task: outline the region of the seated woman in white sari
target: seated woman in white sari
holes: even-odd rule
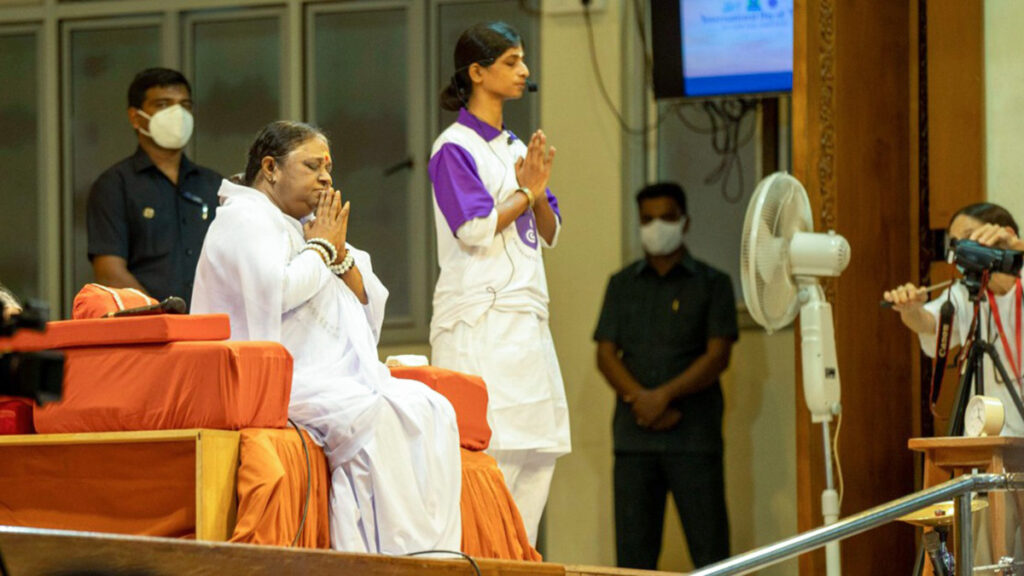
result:
[[[281,342],[295,358],[289,415],[323,444],[331,470],[330,525],[332,547],[344,551],[398,554],[435,549],[458,550],[461,538],[460,508],[461,470],[458,433],[451,403],[419,382],[394,379],[379,360],[376,348],[388,292],[372,271],[369,255],[345,243],[350,206],[332,186],[330,146],[322,132],[302,123],[279,121],[264,127],[251,147],[242,186],[225,180],[219,191],[221,207],[207,234],[197,270],[192,300],[192,313],[228,313],[233,339]]]

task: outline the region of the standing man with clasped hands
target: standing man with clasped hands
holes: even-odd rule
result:
[[[683,240],[689,225],[685,194],[677,183],[658,183],[643,188],[637,195],[641,239],[646,256],[624,268],[610,278],[595,335],[598,367],[618,397],[614,420],[614,481],[617,560],[620,567],[656,570],[661,547],[667,492],[671,492],[679,512],[693,563],[698,567],[729,557],[729,529],[725,500],[722,432],[723,398],[718,379],[729,365],[731,348],[738,335],[735,300],[729,276],[692,257]]]

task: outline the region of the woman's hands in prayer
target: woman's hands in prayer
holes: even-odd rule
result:
[[[346,245],[347,229],[350,207],[349,201],[342,202],[340,191],[330,188],[320,193],[317,207],[314,213],[315,218],[304,225],[304,237],[307,239],[319,237],[330,241],[335,247],[337,251],[337,263],[344,259],[347,253]]]
[[[546,199],[546,190],[556,149],[548,146],[545,134],[541,130],[537,130],[530,139],[526,156],[519,159],[516,163],[516,175],[519,185],[530,189],[537,200]]]

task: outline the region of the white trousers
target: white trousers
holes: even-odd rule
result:
[[[486,450],[486,452],[496,460],[521,515],[531,545],[536,546],[539,525],[548,496],[558,454],[539,452],[528,450]]]

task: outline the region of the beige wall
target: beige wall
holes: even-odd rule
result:
[[[591,337],[609,273],[622,266],[621,227],[622,142],[618,125],[600,99],[589,58],[585,25],[580,15],[546,16],[542,24],[541,63],[546,81],[542,91],[542,126],[558,149],[551,187],[558,192],[566,222],[557,248],[545,254],[551,298],[551,324],[566,387],[572,423],[573,454],[559,460],[546,515],[547,555],[552,561],[614,565],[614,532],[612,511],[610,426],[613,398],[595,366]],[[609,9],[592,16],[602,73],[613,98],[619,95],[620,70],[621,2],[611,2]]]
[[[545,74],[541,91],[542,127],[558,150],[551,186],[557,193],[566,220],[558,247],[545,255],[551,299],[551,325],[566,387],[572,422],[573,453],[559,460],[546,513],[546,558],[554,562],[615,565],[610,422],[615,398],[594,365],[595,348],[591,339],[608,277],[625,263],[621,244],[623,221],[623,149],[620,128],[600,97],[587,50],[587,33],[581,14],[543,17],[540,66]],[[723,379],[727,405],[725,425],[727,490],[733,549],[737,553],[796,534],[795,426],[793,332],[787,330],[770,337],[758,329],[744,330],[734,352],[732,366]],[[623,0],[609,0],[607,9],[592,16],[603,76],[610,94],[618,101],[621,91],[621,49],[623,33]],[[661,569],[679,571],[691,567],[674,510],[668,515]],[[796,574],[795,562],[762,572],[775,575]],[[403,347],[402,352],[428,353],[425,347]]]
[[[572,421],[573,453],[559,461],[546,514],[546,551],[551,561],[611,565],[615,561],[612,498],[612,453],[610,423],[615,398],[594,365],[595,349],[591,339],[608,276],[623,266],[622,135],[614,117],[601,100],[587,50],[587,32],[581,15],[545,16],[542,26],[541,60],[545,81],[542,91],[542,126],[559,150],[551,188],[557,190],[567,218],[558,248],[545,254],[551,295],[551,324],[565,382]],[[740,552],[796,533],[796,509],[793,335],[788,331],[769,337],[759,330],[745,330],[735,351],[732,367],[723,380],[726,396],[726,470],[734,552]],[[608,9],[592,16],[602,75],[613,98],[620,101],[624,9],[622,0],[610,0]],[[689,567],[675,513],[667,518],[668,527],[661,568],[680,571]],[[795,574],[795,566],[788,565],[767,574]]]
[[[985,68],[986,164],[987,193],[990,200],[1006,207],[1020,223],[1024,218],[1024,162],[1021,157],[1021,143],[1024,138],[1024,60],[1020,57],[1024,49],[1024,37],[1019,33],[1024,22],[1024,3],[1017,0],[985,0]]]

